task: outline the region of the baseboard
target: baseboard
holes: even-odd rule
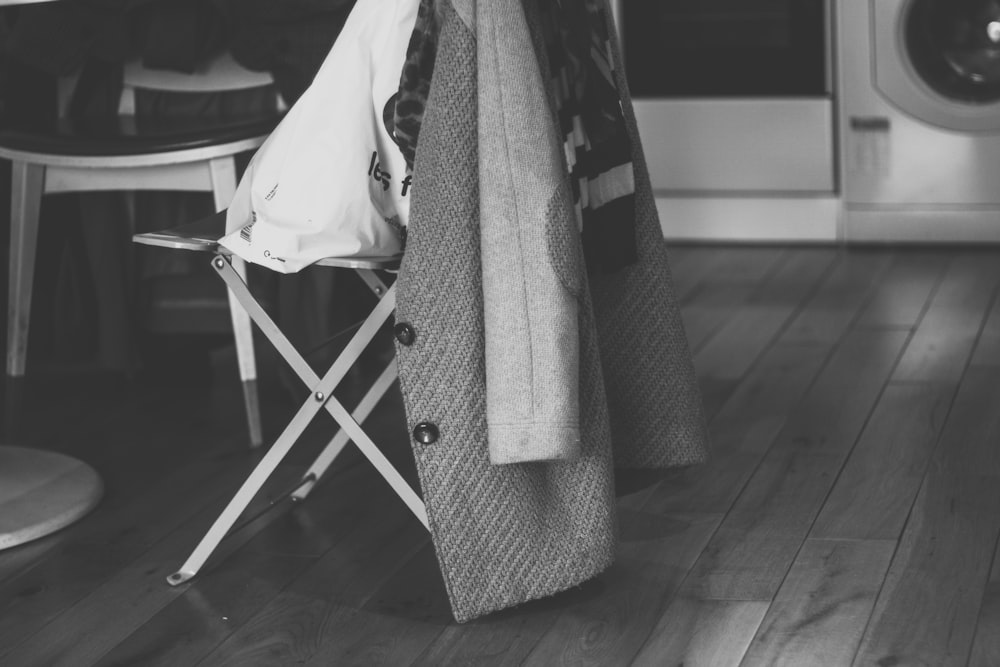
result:
[[[943,243],[966,244],[1000,243],[1000,208],[950,209],[942,208],[937,210],[876,207],[855,208],[848,206],[843,213],[843,227],[845,240],[850,243]]]
[[[657,196],[656,203],[664,236],[668,240],[682,241],[816,243],[833,243],[840,239],[839,228],[840,200],[832,195],[821,197],[689,197]]]

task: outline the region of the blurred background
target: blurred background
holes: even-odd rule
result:
[[[125,133],[154,133],[239,122],[273,109],[277,97],[286,107],[300,95],[327,54],[353,4],[351,0],[291,0],[279,3],[253,0],[82,0],[73,2],[0,2],[0,130],[11,136],[83,138],[112,145]],[[213,350],[232,342],[225,288],[200,255],[133,246],[131,233],[170,228],[214,212],[212,193],[166,192],[113,192],[63,193],[43,196],[31,320],[28,366],[38,373],[52,367],[180,383],[201,383],[212,366],[206,361]],[[301,349],[313,348],[350,324],[352,314],[323,307],[339,279],[335,271],[306,272],[296,276],[278,276],[254,270],[251,280]],[[137,66],[153,72],[196,74],[226,55],[240,68],[270,75],[272,86],[241,90],[186,92],[136,90],[130,128],[124,128],[120,106],[124,68]],[[0,159],[0,236],[5,254],[9,243],[10,163]],[[349,283],[338,288],[353,298],[366,298]],[[335,349],[319,349],[314,356],[329,357]],[[241,170],[252,151],[236,160]]]

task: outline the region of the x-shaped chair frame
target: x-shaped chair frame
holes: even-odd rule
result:
[[[304,500],[349,441],[355,444],[424,526],[429,526],[423,501],[379,449],[361,425],[397,378],[396,360],[392,359],[351,412],[332,394],[395,309],[396,285],[386,286],[377,272],[398,270],[399,258],[325,258],[318,265],[354,269],[377,298],[378,302],[352,336],[347,345],[321,377],[312,368],[255,298],[231,258],[218,244],[219,234],[191,233],[189,228],[137,235],[134,241],[150,245],[213,252],[212,265],[242,308],[309,389],[310,394],[181,567],[166,579],[172,585],[182,584],[197,574],[246,510],[268,479],[299,439],[313,418],[324,408],[340,427],[336,434],[306,471],[290,497],[294,501]]]

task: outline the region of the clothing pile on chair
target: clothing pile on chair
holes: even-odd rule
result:
[[[393,122],[408,42],[419,14],[416,0],[363,0],[355,5],[335,43],[309,86],[254,155],[227,210],[226,234],[219,243],[237,256],[280,273],[294,273],[326,257],[393,257],[402,250],[403,232],[408,219],[412,172],[396,142]]]

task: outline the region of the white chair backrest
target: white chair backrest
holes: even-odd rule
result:
[[[139,59],[127,63],[124,69],[124,85],[128,87],[180,92],[213,92],[245,89],[266,86],[273,83],[273,79],[269,72],[257,72],[246,69],[235,60],[227,51],[206,63],[192,74],[167,70],[151,69],[145,68]]]
[[[235,61],[230,53],[226,52],[206,63],[197,71],[190,74],[168,70],[150,69],[143,66],[140,59],[134,59],[125,65],[123,75],[123,88],[118,111],[121,116],[135,116],[135,89],[144,89],[177,92],[216,92],[249,89],[271,85],[275,82],[269,72],[257,72],[245,68]],[[59,117],[67,117],[71,99],[79,78],[79,72],[70,75],[59,77],[57,81],[57,100]],[[279,111],[287,110],[287,103],[276,92]]]
[[[133,60],[125,65],[123,79],[123,89],[119,107],[119,115],[135,115],[135,89],[144,89],[175,92],[214,92],[240,90],[268,86],[275,82],[269,72],[257,72],[244,68],[229,53],[225,52],[206,63],[194,73],[185,73],[167,70],[151,69],[144,67],[139,59]],[[287,108],[279,94],[278,107],[283,109]]]

